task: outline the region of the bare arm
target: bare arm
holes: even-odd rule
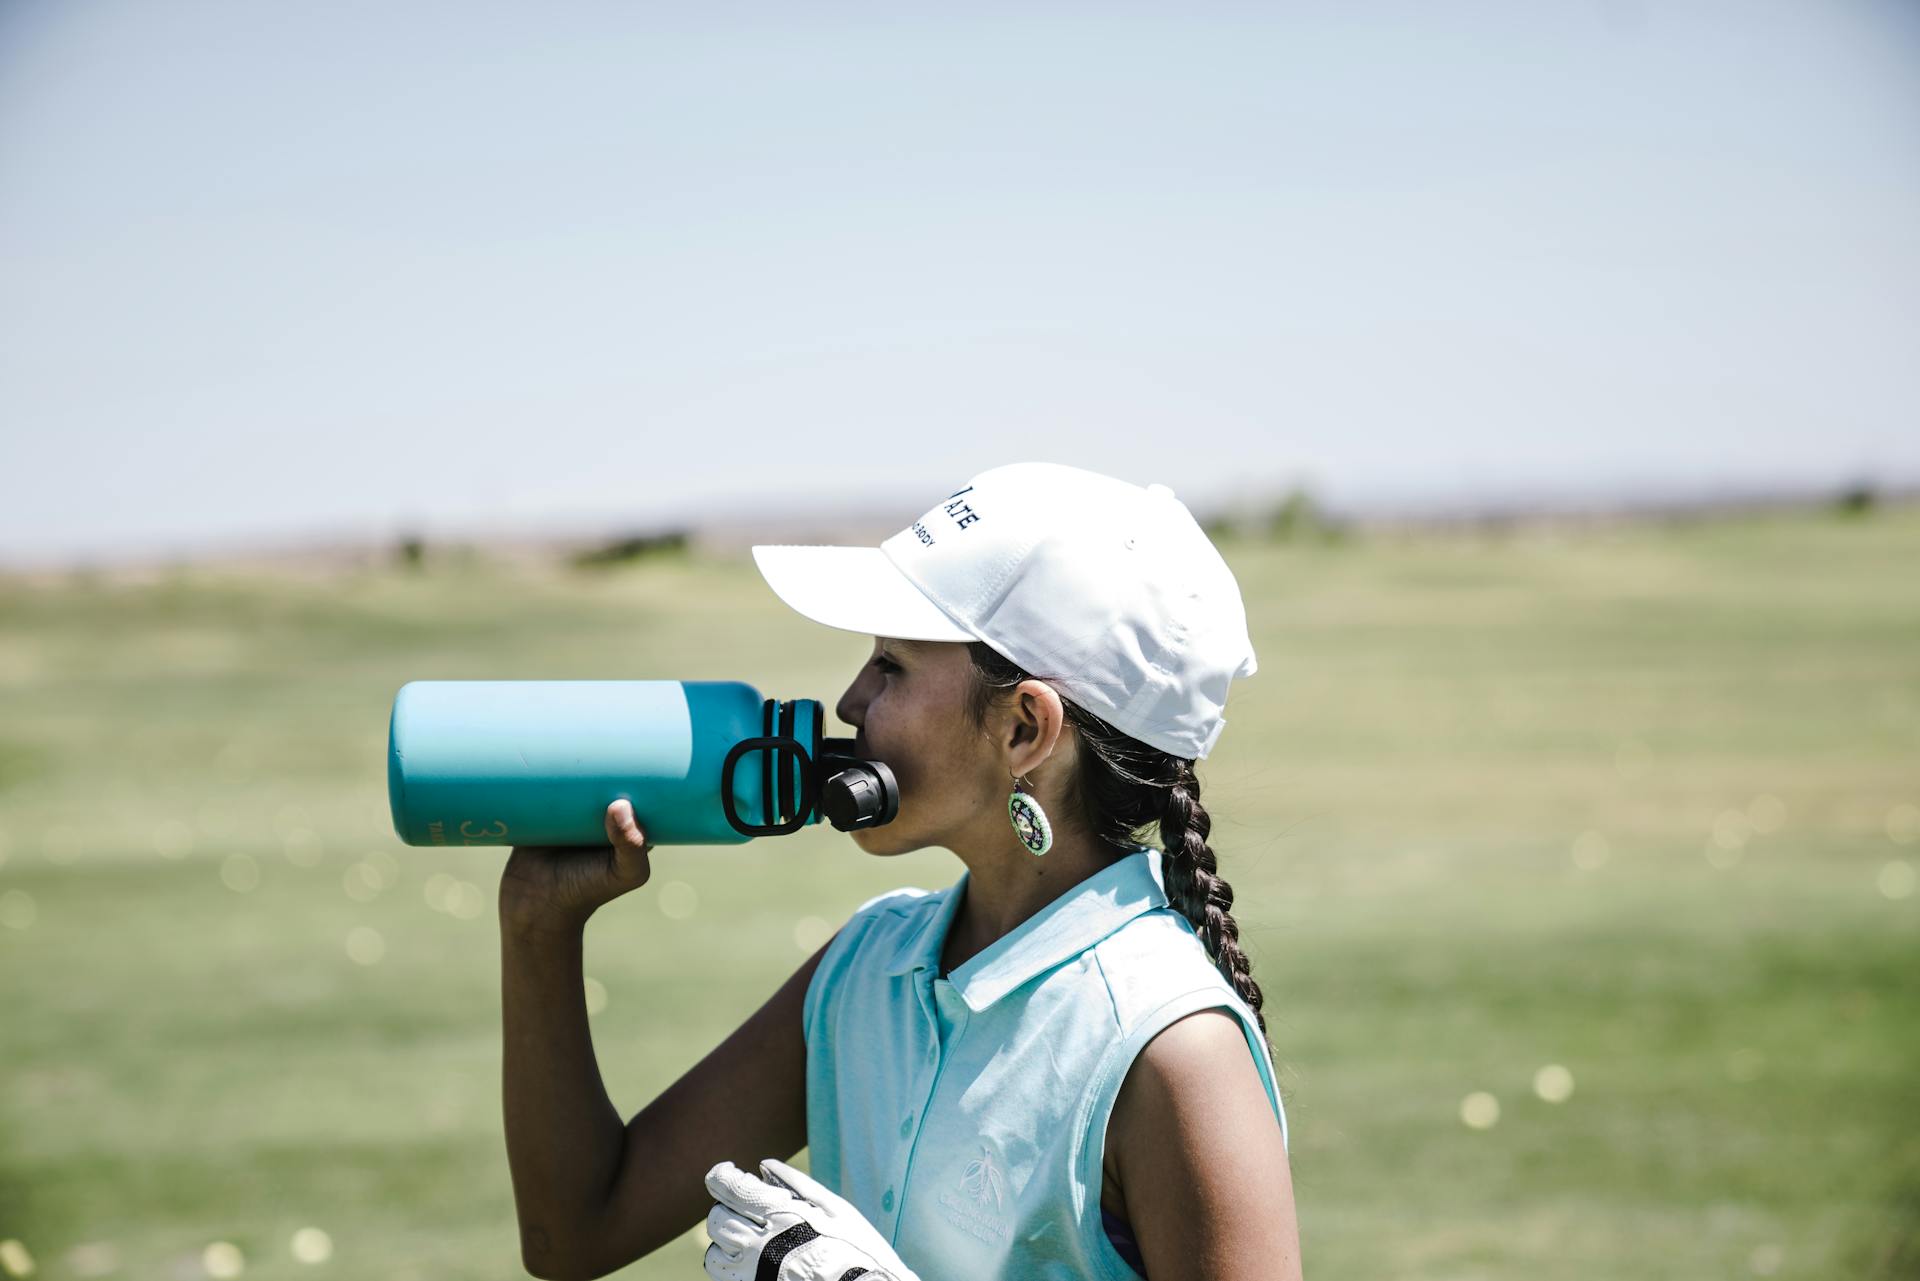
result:
[[[1107,1131],[1109,1166],[1121,1187],[1127,1214],[1152,1281],[1299,1281],[1301,1265],[1290,1168],[1279,1129],[1237,1018],[1214,1008],[1187,1015],[1154,1037],[1136,1058],[1116,1100]]]
[[[607,1256],[593,1276],[626,1265],[705,1219],[714,1201],[703,1180],[708,1170],[719,1161],[731,1160],[743,1168],[755,1168],[764,1156],[791,1157],[806,1144],[805,1054],[802,1005],[808,984],[825,950],[824,944],[737,1030],[627,1123],[623,1158],[606,1205],[599,1235]]]
[[[558,1281],[602,1276],[658,1248],[703,1219],[712,1201],[702,1182],[707,1169],[723,1158],[751,1164],[767,1154],[792,1155],[805,1143],[805,1056],[801,1002],[824,947],[797,970],[742,1026],[624,1126],[600,1076],[587,1023],[580,948],[586,917],[599,902],[642,884],[649,874],[644,841],[628,814],[609,809],[611,845],[605,850],[515,849],[502,882],[503,1095],[507,1148],[524,1264],[533,1275]]]

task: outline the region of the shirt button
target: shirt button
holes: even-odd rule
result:
[[[909,1114],[901,1123],[899,1133],[902,1138],[908,1137],[911,1133],[913,1117]]]
[[[890,1212],[893,1207],[895,1198],[893,1189],[889,1188],[884,1194],[881,1202],[883,1210]]]

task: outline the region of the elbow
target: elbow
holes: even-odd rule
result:
[[[601,1271],[585,1267],[576,1262],[533,1253],[522,1248],[522,1264],[527,1273],[540,1281],[591,1281],[606,1274]]]
[[[584,1270],[576,1270],[561,1266],[554,1266],[550,1261],[539,1259],[530,1259],[523,1253],[522,1259],[524,1268],[530,1276],[542,1281],[591,1281],[597,1274]]]
[[[523,1268],[528,1275],[541,1281],[570,1281],[575,1274],[562,1265],[563,1261],[554,1256],[543,1239],[544,1233],[522,1234],[521,1245],[521,1260]]]
[[[540,1281],[593,1281],[614,1269],[596,1266],[579,1253],[557,1248],[550,1233],[536,1225],[521,1234],[521,1261],[526,1273]]]

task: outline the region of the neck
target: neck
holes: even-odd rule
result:
[[[1119,861],[1113,850],[1083,833],[1055,831],[1055,841],[1044,856],[1035,856],[1020,842],[1003,818],[1000,832],[952,847],[968,870],[964,897],[948,930],[942,953],[943,969],[951,971],[1010,932],[1074,886]]]

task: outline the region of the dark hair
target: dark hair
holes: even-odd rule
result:
[[[1261,988],[1250,976],[1250,962],[1238,943],[1239,929],[1232,915],[1233,889],[1218,873],[1216,859],[1207,842],[1212,821],[1200,801],[1200,787],[1193,761],[1164,752],[1121,732],[1063,695],[1062,704],[1083,750],[1071,790],[1081,818],[1098,841],[1123,856],[1141,844],[1144,832],[1157,826],[1164,855],[1163,876],[1169,901],[1193,926],[1209,956],[1237,994],[1250,1006],[1265,1035]],[[1038,679],[983,642],[966,643],[973,669],[967,708],[975,727],[984,729],[987,711],[994,702],[1026,679]]]

